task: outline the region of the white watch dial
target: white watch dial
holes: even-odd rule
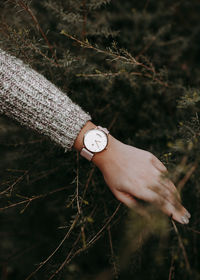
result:
[[[98,129],[92,129],[88,131],[87,131],[84,137],[84,144],[87,149],[92,152],[99,152],[105,149],[106,145],[107,147],[108,139],[106,133]]]

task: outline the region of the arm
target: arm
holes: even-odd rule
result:
[[[53,141],[63,147],[67,151],[73,147],[80,152],[83,142],[83,135],[89,129],[96,126],[91,121],[91,116],[85,112],[66,95],[41,75],[26,65],[20,60],[8,54],[0,49],[0,112],[16,120],[23,125],[49,137]],[[172,182],[166,179],[162,181],[160,175],[167,170],[162,163],[154,156],[149,152],[124,144],[109,134],[109,140],[108,149],[94,155],[92,161],[100,169],[108,186],[116,197],[118,199],[129,207],[140,207],[138,199],[157,204],[162,211],[176,220],[182,223],[188,223],[189,214],[186,209],[182,206],[176,189]]]
[[[90,114],[85,112],[66,95],[44,77],[26,65],[20,60],[12,56],[0,49],[0,112],[16,120],[21,124],[49,137],[53,141],[64,148],[66,152],[71,149],[75,139],[81,129],[88,120],[92,120]]]

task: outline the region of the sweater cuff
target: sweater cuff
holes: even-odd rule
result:
[[[79,105],[75,103],[64,93],[43,76],[28,66],[24,64],[21,60],[14,57],[5,52],[0,49],[0,113],[4,112],[4,114],[16,120],[21,124],[49,137],[53,141],[64,148],[65,152],[72,149],[74,142],[82,128],[88,120],[92,120],[89,113],[84,111]]]

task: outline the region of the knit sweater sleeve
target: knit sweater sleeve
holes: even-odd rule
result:
[[[88,120],[92,120],[89,113],[84,111],[79,105],[75,103],[65,94],[43,76],[18,59],[12,56],[0,49],[0,112],[16,120],[21,124],[49,137],[53,141],[64,148],[65,152],[72,149],[73,144],[81,129]]]

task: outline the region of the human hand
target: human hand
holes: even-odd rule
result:
[[[109,135],[109,145],[107,149],[100,153],[95,154],[92,160],[97,167],[101,170],[106,183],[117,199],[126,205],[131,208],[140,208],[140,200],[154,204],[163,212],[177,221],[183,224],[187,224],[191,215],[189,213],[182,205],[179,193],[173,183],[165,176],[163,176],[167,171],[166,167],[162,164],[160,160],[151,153],[147,151],[139,149],[121,142]]]

